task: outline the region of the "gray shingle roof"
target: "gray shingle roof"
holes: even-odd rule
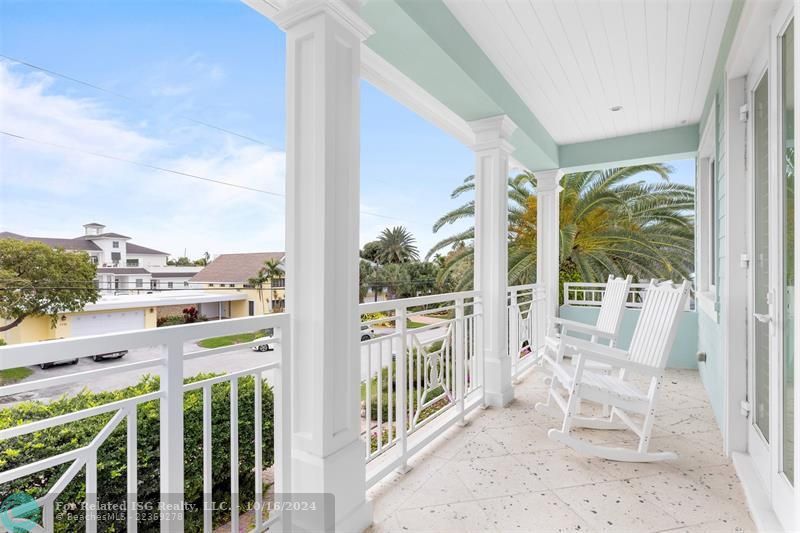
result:
[[[116,237],[122,239],[129,239],[130,237],[114,233],[107,233],[97,236],[81,236],[74,238],[31,237],[9,232],[0,232],[0,239],[12,239],[24,241],[36,241],[41,242],[55,248],[63,248],[67,250],[96,251],[101,251],[100,247],[90,240],[93,237]],[[126,245],[127,253],[131,254],[158,255],[169,255],[168,253],[128,242]]]
[[[30,237],[8,232],[0,232],[0,239],[12,239],[29,242],[34,241],[41,242],[55,248],[63,248],[67,250],[96,251],[102,250],[96,244],[82,237],[74,239],[66,238]]]
[[[263,266],[265,261],[272,259],[282,261],[285,256],[285,252],[264,252],[256,253],[221,254],[191,279],[192,282],[215,283],[245,283],[251,278],[255,277]]]
[[[126,245],[126,249],[128,254],[142,254],[169,255],[169,253],[142,246],[129,242]]]

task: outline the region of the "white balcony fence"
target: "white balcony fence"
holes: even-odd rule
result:
[[[40,483],[48,471],[51,477],[55,467],[66,468],[61,475],[48,481],[46,492],[36,497],[45,531],[53,531],[55,503],[60,494],[82,473],[85,484],[86,533],[98,531],[97,510],[105,495],[98,491],[98,450],[117,428],[126,432],[124,474],[127,478],[127,509],[137,509],[139,456],[137,413],[145,402],[159,402],[159,470],[161,505],[174,506],[183,504],[185,463],[202,461],[203,506],[202,511],[203,531],[212,531],[212,458],[221,451],[212,449],[212,420],[219,419],[212,410],[212,387],[224,383],[230,392],[230,443],[221,456],[228,458],[230,466],[231,508],[238,509],[240,460],[239,386],[242,379],[253,379],[254,453],[254,509],[261,509],[264,500],[262,474],[266,470],[262,451],[264,426],[262,389],[265,378],[271,386],[274,402],[274,490],[277,495],[287,487],[290,476],[288,454],[289,425],[288,407],[289,317],[285,314],[262,316],[9,346],[0,348],[0,370],[138,348],[156,348],[152,359],[114,365],[0,387],[0,397],[13,396],[49,387],[89,382],[120,372],[151,369],[161,377],[157,391],[40,420],[20,420],[18,425],[0,430],[0,450],[25,438],[100,416],[109,419],[87,444],[0,472],[0,486],[37,477]],[[219,372],[225,372],[224,356],[228,352],[263,344],[263,340],[214,349],[197,349],[191,341],[212,337],[270,329],[274,330],[270,343],[276,350],[262,355],[266,361],[249,368],[184,384],[184,363],[190,359],[219,356]],[[184,397],[193,391],[201,392],[202,407],[202,443],[197,456],[184,457]],[[161,521],[161,531],[182,531],[183,522],[156,510],[156,520]],[[260,532],[280,519],[279,513],[264,518],[261,512],[255,512],[252,531]],[[137,532],[136,513],[127,513],[125,527],[128,532]],[[230,518],[232,531],[239,531],[239,512],[233,512]]]
[[[362,384],[362,432],[365,441],[367,468],[367,485],[371,486],[393,470],[405,468],[409,458],[455,422],[463,422],[464,415],[483,403],[482,316],[480,293],[476,291],[464,292],[361,304],[362,330],[361,352]]]
[[[544,287],[532,284],[509,287],[508,293],[508,352],[511,359],[512,377],[516,378],[536,362],[543,348],[548,318],[546,311],[546,291]]]
[[[595,283],[581,282],[575,283],[564,283],[563,288],[563,301],[564,305],[587,307],[600,307],[605,293],[606,283],[602,282]],[[644,299],[649,283],[632,283],[626,301],[626,308],[638,309],[642,307]],[[686,303],[686,310],[694,309],[694,295],[693,291]]]

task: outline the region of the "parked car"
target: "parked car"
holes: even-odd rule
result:
[[[94,361],[100,361],[106,359],[116,359],[126,356],[129,350],[120,350],[122,351],[111,352],[100,354],[98,354],[91,356]]]
[[[77,364],[79,360],[78,358],[73,358],[75,359],[70,359],[62,360],[39,364],[40,368],[44,370],[50,368],[54,366],[70,364]]]
[[[252,350],[258,352],[267,352],[272,351],[275,349],[266,343],[258,345],[252,347]]]
[[[42,370],[57,366],[69,364],[77,364],[79,359],[77,357],[73,359],[68,359],[53,361],[45,363],[41,363],[38,365]],[[49,342],[50,339],[41,341],[39,342]]]
[[[370,328],[369,326],[363,325],[361,327],[361,335],[360,339],[362,342],[374,338],[375,334],[374,329]]]

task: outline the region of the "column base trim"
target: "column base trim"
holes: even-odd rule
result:
[[[514,391],[513,387],[511,387],[499,392],[491,392],[487,391],[485,395],[485,402],[488,407],[507,407],[514,399]]]
[[[336,521],[335,529],[337,532],[352,533],[361,533],[373,524],[373,504],[371,500],[367,499],[346,516]]]

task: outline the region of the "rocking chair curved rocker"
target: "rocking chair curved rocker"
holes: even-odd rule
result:
[[[537,403],[537,411],[550,412],[556,407],[564,414],[562,429],[549,429],[548,436],[553,440],[563,443],[581,454],[595,456],[615,461],[636,462],[650,462],[677,458],[677,454],[670,452],[649,452],[648,448],[656,410],[656,400],[669,354],[676,335],[678,320],[689,293],[689,282],[685,281],[677,287],[670,282],[658,284],[652,282],[648,288],[629,350],[625,350],[577,339],[561,339],[573,353],[574,365],[564,364],[554,365],[553,379],[546,403]],[[640,439],[637,449],[607,447],[589,443],[571,434],[572,428],[609,429],[631,429]],[[611,407],[608,417],[584,417],[579,414],[580,400],[587,400]],[[588,364],[600,364],[617,370],[616,374],[590,369]],[[645,388],[630,380],[630,373],[642,376],[649,385]],[[566,399],[559,393],[556,381],[569,394]],[[641,424],[631,418],[631,414],[643,416]]]

